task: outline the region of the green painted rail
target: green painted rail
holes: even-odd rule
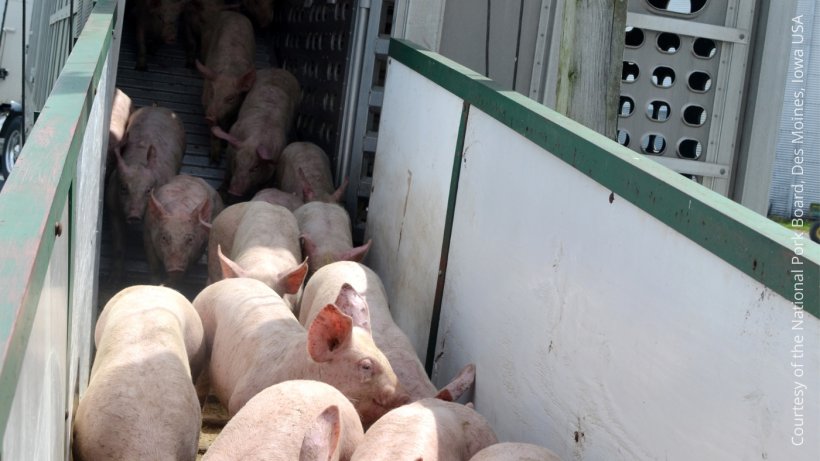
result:
[[[2,347],[2,364],[0,370],[0,435],[5,433],[10,411],[22,364],[56,238],[68,238],[73,223],[60,222],[66,203],[70,203],[71,191],[77,176],[77,163],[91,108],[111,45],[117,10],[117,0],[99,0],[67,60],[41,113],[29,136],[13,172],[8,179],[0,196],[0,307],[0,343]]]

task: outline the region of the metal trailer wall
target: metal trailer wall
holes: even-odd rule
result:
[[[93,307],[96,302],[102,189],[102,160],[106,142],[124,4],[124,0],[99,0],[89,19],[47,101],[47,105],[34,127],[15,168],[15,173],[6,183],[0,197],[0,276],[3,281],[3,295],[0,299],[0,336],[3,354],[0,375],[0,431],[3,435],[0,456],[4,459],[69,460],[69,444],[74,406],[86,387],[90,369]]]
[[[820,13],[820,5],[814,0],[800,0],[793,18],[801,18],[796,22],[791,22],[794,28],[789,53],[790,59],[788,67],[784,70],[787,76],[785,90],[782,95],[783,101],[783,110],[780,114],[770,193],[770,214],[786,218],[799,217],[805,220],[811,202],[820,202],[820,79]]]
[[[434,383],[445,384],[465,363],[476,363],[475,408],[487,417],[501,440],[531,442],[550,447],[565,459],[611,460],[676,459],[768,459],[815,460],[820,452],[819,400],[811,387],[820,380],[820,286],[820,248],[739,205],[515,93],[496,91],[494,82],[433,53],[393,41],[367,230],[374,241],[368,261],[385,283],[394,316],[432,368]]]

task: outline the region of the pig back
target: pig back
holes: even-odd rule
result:
[[[281,155],[275,175],[276,182],[281,190],[303,196],[304,185],[302,175],[314,193],[314,200],[323,201],[332,201],[331,196],[334,192],[333,181],[331,175],[329,159],[324,151],[317,145],[307,142],[294,142],[285,147]],[[308,197],[303,197],[304,201],[308,201]]]
[[[248,18],[237,12],[221,10],[217,15],[211,27],[207,29],[204,37],[205,43],[205,64],[215,72],[220,73],[227,73],[233,75],[240,75],[253,67],[255,51],[255,40],[253,34],[253,28]]]
[[[100,319],[96,333],[97,352],[86,393],[80,401],[75,417],[73,451],[77,460],[110,459],[195,459],[200,423],[200,410],[193,385],[188,357],[192,348],[190,331],[202,329],[194,311],[192,317],[175,296],[163,292],[172,290],[160,287],[136,286],[122,291],[107,304]]]
[[[506,442],[504,443],[497,443],[484,448],[473,456],[469,461],[561,461],[561,458],[549,449],[537,445],[526,443],[522,443]]]
[[[155,191],[155,197],[163,206],[166,212],[173,215],[189,215],[201,206],[205,201],[209,201],[211,205],[211,217],[217,216],[223,209],[223,203],[217,191],[201,178],[182,174],[174,177],[167,183]]]
[[[356,410],[347,398],[335,388],[325,383],[309,380],[292,380],[270,386],[252,398],[247,403],[228,423],[207,451],[204,460],[235,459],[267,461],[290,461],[298,459],[304,436],[309,427],[327,407],[334,405],[339,409],[340,429],[338,451],[339,459],[343,461],[350,459],[356,447],[364,437],[362,425]]]
[[[304,204],[300,197],[293,193],[288,193],[275,188],[267,188],[259,191],[253,196],[252,201],[265,201],[269,203],[283,206],[292,212],[293,212]]]
[[[240,266],[254,272],[254,268],[263,268],[262,272],[257,275],[272,287],[275,281],[269,280],[269,276],[277,275],[281,271],[288,270],[299,264],[302,259],[297,221],[292,212],[281,206],[261,201],[253,201],[248,203],[246,210],[237,227],[231,252],[231,256]]]
[[[239,223],[244,215],[249,202],[241,202],[227,207],[213,219],[208,242],[208,283],[210,284],[223,279],[221,266],[217,251],[220,246],[224,255],[231,255],[233,246],[234,239]]]
[[[160,107],[142,107],[132,114],[128,122],[126,148],[123,158],[126,164],[132,165],[145,162],[146,157],[149,146],[153,146],[156,150],[156,160],[154,172],[158,185],[164,184],[180,170],[185,149],[185,132],[183,124],[177,115],[168,108]]]
[[[497,438],[486,419],[474,410],[461,404],[428,398],[390,411],[369,428],[362,443],[358,446],[352,459],[354,461],[383,461],[423,459],[425,461],[469,461],[472,456],[482,449],[497,442]]]

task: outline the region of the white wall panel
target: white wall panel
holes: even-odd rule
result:
[[[438,339],[436,376],[446,380],[467,362],[477,363],[475,407],[489,419],[501,440],[528,441],[551,447],[565,459],[605,460],[672,459],[814,459],[820,439],[811,435],[804,440],[811,446],[797,450],[791,443],[795,380],[815,387],[820,369],[820,350],[807,347],[802,363],[812,376],[796,380],[790,363],[795,334],[818,338],[820,321],[807,314],[804,332],[792,331],[791,303],[620,197],[610,200],[610,191],[475,108],[470,109]],[[806,419],[805,434],[820,434],[816,419]],[[804,414],[820,414],[820,400],[812,398]]]
[[[382,278],[391,302],[391,308],[395,321],[408,335],[423,361],[426,351],[441,251],[451,174],[462,105],[461,100],[428,80],[419,77],[402,64],[392,61],[389,68],[390,83],[386,88],[384,106],[373,176],[373,189],[369,205],[366,236],[374,238],[367,262]]]

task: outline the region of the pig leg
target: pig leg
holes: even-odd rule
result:
[[[222,140],[214,135],[211,135],[210,150],[209,156],[211,165],[219,165],[220,163],[222,147]]]
[[[121,207],[117,203],[116,193],[119,187],[118,175],[115,170],[110,176],[105,199],[108,206],[109,216],[111,223],[113,253],[112,264],[108,279],[108,284],[117,285],[122,281],[125,252],[125,217]]]
[[[143,241],[147,262],[148,262],[151,274],[151,279],[153,284],[157,284],[162,280],[163,266],[158,255],[148,232],[146,230],[143,234]]]

